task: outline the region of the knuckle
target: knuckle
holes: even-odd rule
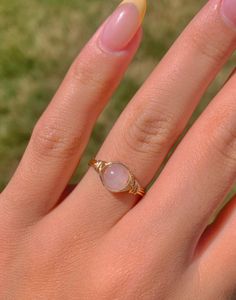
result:
[[[220,143],[215,142],[215,147],[220,154],[228,161],[232,164],[232,162],[234,166],[236,163],[236,128],[230,128],[227,126],[222,126],[222,130],[223,132],[222,137],[223,135],[222,142]]]
[[[206,31],[205,29],[201,28],[196,28],[192,34],[185,43],[192,45],[195,49],[196,48],[198,52],[208,59],[217,63],[220,63],[225,56],[227,50],[227,46],[223,43],[222,42],[222,36],[217,33],[213,33],[214,30],[212,30]]]
[[[131,118],[134,119],[127,122],[130,124],[125,124],[123,134],[126,142],[132,150],[140,152],[146,154],[159,154],[164,148],[169,146],[173,141],[177,135],[177,132],[173,117],[167,114],[159,112],[155,110],[151,109],[149,110],[145,109],[145,112],[137,113],[135,118]]]
[[[101,66],[99,62],[99,59],[93,59],[93,58],[89,60],[81,58],[77,58],[72,66],[72,76],[74,79],[77,85],[78,85],[78,81],[81,85],[86,86],[90,85],[89,86],[89,88],[96,91],[101,93],[107,91],[111,87],[114,80],[115,80],[114,76],[111,76],[111,74],[105,70],[106,66],[104,65],[101,69]]]
[[[220,111],[217,111],[215,115],[209,120],[208,125],[208,136],[212,137],[209,139],[212,143],[215,150],[219,153],[221,157],[232,165],[232,163],[234,167],[236,163],[236,122],[234,114],[232,108],[226,106],[225,108],[223,105],[220,107]]]
[[[58,120],[52,120],[45,122],[40,120],[36,125],[33,131],[30,143],[33,150],[40,156],[47,157],[62,158],[69,158],[74,155],[78,152],[79,144],[81,139],[81,135],[79,132],[75,135],[71,134],[69,129],[62,126],[62,122]]]
[[[75,79],[85,85],[91,82],[95,81],[95,76],[92,65],[87,62],[88,61],[83,61],[78,58],[78,60],[77,58],[72,66],[72,74]]]

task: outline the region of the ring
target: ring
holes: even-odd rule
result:
[[[125,165],[119,162],[107,162],[94,159],[90,159],[89,166],[93,167],[100,177],[101,181],[105,188],[111,192],[116,193],[127,192],[134,195],[138,195],[142,197],[145,195],[145,189],[141,187],[139,183],[135,177]]]

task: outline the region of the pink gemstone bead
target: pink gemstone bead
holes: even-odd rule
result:
[[[129,170],[123,165],[119,163],[112,163],[111,165],[107,167],[101,176],[104,186],[109,190],[113,192],[120,192],[126,188],[129,182],[130,176]]]

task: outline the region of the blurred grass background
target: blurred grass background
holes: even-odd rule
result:
[[[0,130],[0,189],[3,189],[17,166],[29,139],[34,125],[55,92],[71,62],[98,26],[113,10],[120,1],[104,0],[26,0],[22,1],[16,0],[1,0],[0,5]],[[206,1],[182,0],[149,0],[147,15],[144,22],[144,36],[142,44],[136,57],[129,69],[121,85],[97,123],[85,155],[81,163],[80,170],[76,172],[75,181],[86,171],[88,159],[95,154],[114,122],[130,99],[182,30],[204,3]],[[190,124],[194,121],[221,86],[233,67],[233,59],[224,68],[208,91],[194,114]]]

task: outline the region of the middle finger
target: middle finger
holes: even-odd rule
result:
[[[114,127],[98,154],[97,158],[106,161],[119,161],[127,165],[143,186],[147,185],[153,177],[171,147],[185,127],[188,120],[204,92],[235,48],[236,32],[223,20],[221,12],[221,0],[209,1],[199,14],[193,20],[135,96]],[[68,205],[69,211],[74,211],[75,207],[80,210],[92,207],[91,214],[85,214],[104,225],[101,221],[108,218],[113,224],[132,207],[137,199],[132,196],[118,195],[122,201],[117,201],[117,197],[105,190],[94,171],[89,171],[67,201],[62,205]],[[85,201],[77,201],[79,195]]]

